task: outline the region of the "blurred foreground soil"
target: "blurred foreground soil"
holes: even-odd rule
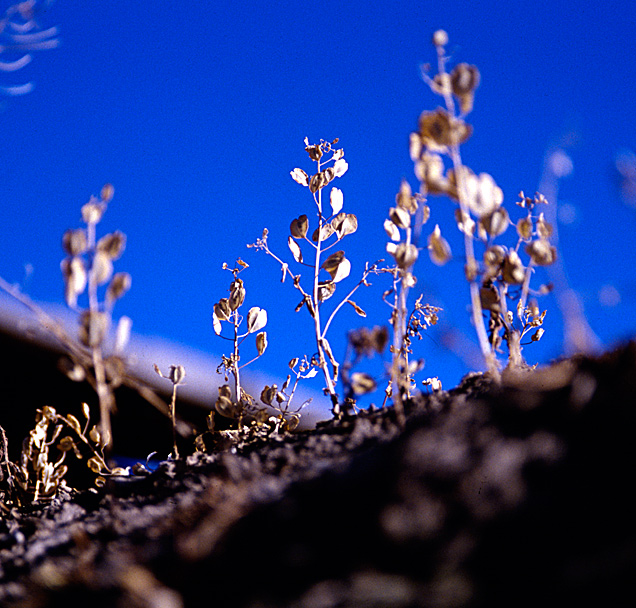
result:
[[[212,455],[194,454],[183,460],[165,462],[150,476],[111,480],[100,492],[65,493],[49,504],[3,512],[0,518],[0,606],[180,607],[213,606],[264,608],[382,607],[615,606],[636,606],[636,515],[633,487],[636,459],[636,342],[597,358],[574,358],[537,371],[505,375],[502,386],[494,386],[487,376],[473,374],[453,391],[422,395],[408,405],[406,429],[398,429],[392,409],[371,411],[322,424],[316,429]]]

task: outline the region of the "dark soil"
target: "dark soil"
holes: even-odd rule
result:
[[[636,467],[636,342],[599,358],[575,358],[539,371],[505,375],[501,386],[494,385],[485,375],[471,375],[454,391],[423,395],[408,405],[406,429],[399,429],[391,409],[365,412],[303,432],[212,455],[195,454],[182,461],[165,462],[150,476],[113,479],[102,490],[63,494],[49,504],[4,513],[0,521],[0,606],[176,607],[183,606],[289,607],[300,608],[355,607],[636,606],[636,525],[633,483]]]

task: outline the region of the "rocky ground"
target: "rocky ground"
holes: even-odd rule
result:
[[[0,606],[82,606],[170,608],[213,605],[257,608],[406,607],[578,606],[636,606],[636,520],[632,488],[636,463],[636,342],[597,358],[574,358],[538,371],[506,375],[500,387],[481,374],[468,377],[456,390],[423,395],[409,404],[406,428],[399,429],[391,409],[371,411],[320,425],[317,429],[210,455],[194,454],[183,460],[163,462],[151,475],[112,479],[100,491],[66,492],[50,503],[25,509],[4,509],[0,521]]]

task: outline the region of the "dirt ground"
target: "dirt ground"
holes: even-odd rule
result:
[[[151,475],[112,479],[100,491],[66,492],[48,504],[4,512],[0,520],[0,606],[63,606],[172,608],[198,606],[268,608],[405,607],[636,606],[636,519],[632,487],[636,462],[636,342],[597,358],[574,358],[534,372],[504,375],[503,385],[495,386],[485,375],[472,375],[453,391],[422,395],[408,405],[406,428],[398,429],[392,409],[373,410],[322,424],[316,429],[211,455],[195,454],[183,460],[165,462]]]

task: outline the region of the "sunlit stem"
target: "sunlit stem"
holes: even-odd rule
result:
[[[233,319],[234,330],[233,349],[232,373],[234,377],[235,398],[237,403],[238,411],[238,428],[240,429],[242,425],[243,413],[242,392],[240,380],[240,371],[239,362],[240,358],[239,353],[239,318],[238,313],[234,310]]]
[[[177,445],[176,434],[176,400],[177,388],[178,384],[175,382],[173,385],[173,390],[172,397],[170,405],[170,411],[172,427],[173,445],[173,453],[175,458],[179,460],[179,454]]]
[[[489,342],[485,326],[480,295],[480,286],[476,279],[478,266],[476,261],[472,236],[468,230],[463,230],[464,238],[464,245],[466,256],[466,273],[469,283],[472,317],[477,334],[480,348],[485,359],[488,369],[497,380],[500,375],[495,354]],[[459,146],[456,140],[449,148],[456,178],[458,198],[462,217],[470,217],[469,208],[467,202],[465,179]],[[445,67],[446,59],[443,46],[439,45],[437,49],[438,59],[438,69],[442,83],[442,92],[449,115],[452,121],[456,118],[456,111]],[[457,132],[451,128],[451,137],[455,138]]]
[[[326,383],[326,387],[332,402],[332,413],[336,416],[340,414],[340,409],[337,396],[335,392],[335,387],[329,371],[324,349],[320,318],[319,285],[320,260],[322,245],[321,235],[323,222],[322,203],[322,188],[319,188],[315,198],[318,209],[318,217],[319,219],[317,244],[315,250],[314,276],[313,287],[313,314],[314,324],[319,360],[319,365],[325,378]],[[317,172],[320,172],[320,159],[317,162]]]
[[[95,375],[96,389],[100,410],[100,425],[103,436],[107,439],[105,446],[107,450],[112,442],[112,430],[110,416],[114,405],[112,393],[107,384],[102,352],[101,343],[91,347],[91,355]],[[93,258],[88,276],[88,287],[89,309],[91,317],[89,325],[93,323],[99,310],[96,275]],[[87,222],[88,250],[96,254],[96,224],[92,222]],[[89,334],[91,329],[89,326]]]
[[[397,317],[395,321],[392,366],[392,398],[399,426],[404,426],[405,420],[403,396],[410,397],[409,388],[410,381],[408,355],[405,340],[407,325],[407,301],[409,289],[409,283],[410,267],[405,269],[399,268],[399,288],[396,294],[396,309]],[[412,240],[412,229],[410,225],[406,228],[406,236],[405,243],[408,250]]]

